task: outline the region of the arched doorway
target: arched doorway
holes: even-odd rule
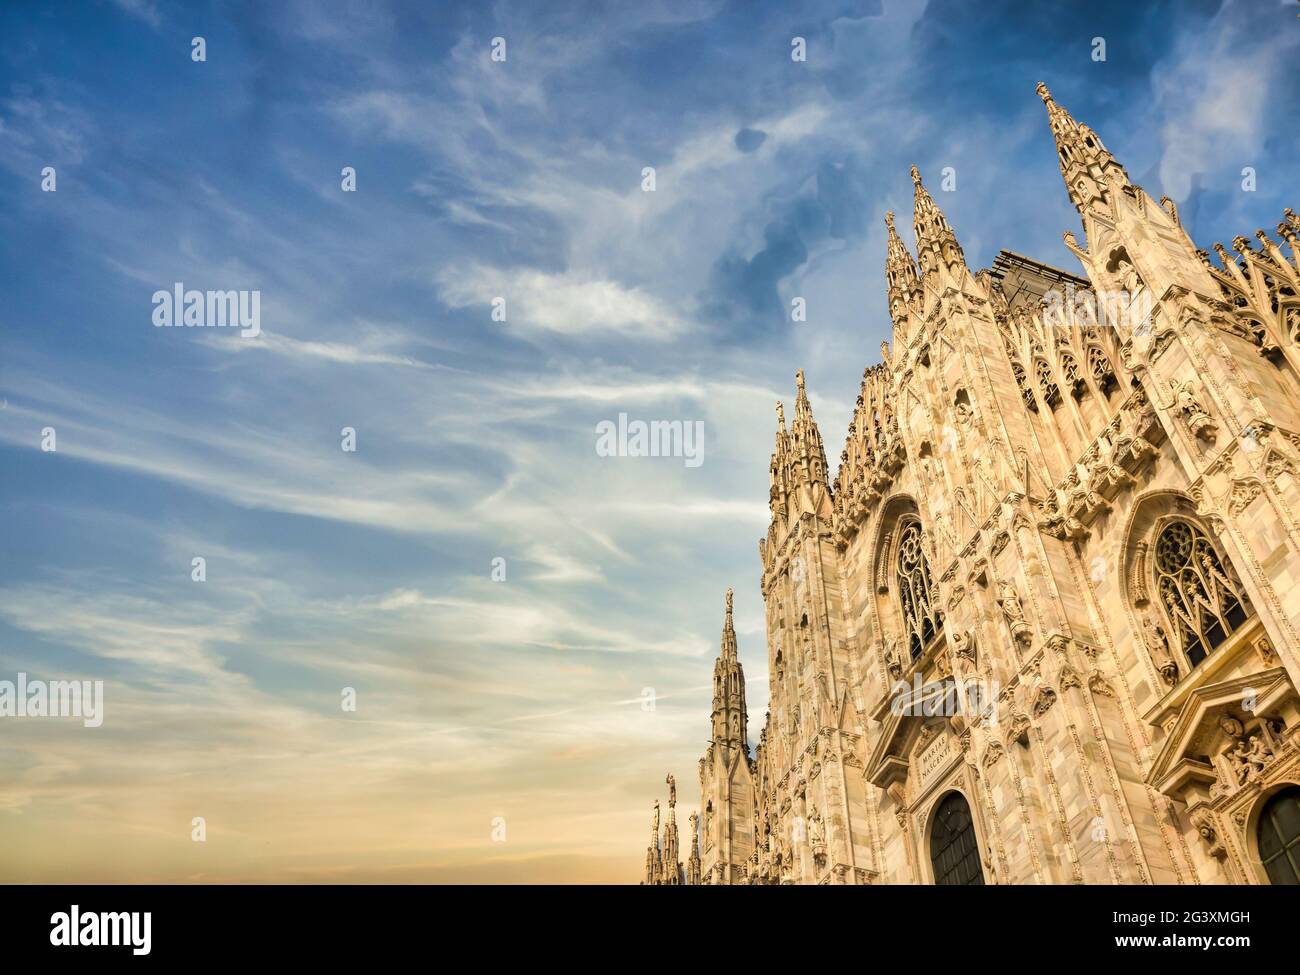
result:
[[[1257,837],[1260,859],[1272,885],[1300,885],[1300,786],[1292,785],[1270,797],[1261,811],[1257,827]]]
[[[965,797],[956,791],[947,794],[938,804],[934,813],[930,835],[930,853],[935,883],[939,885],[984,885],[984,880],[970,807]]]

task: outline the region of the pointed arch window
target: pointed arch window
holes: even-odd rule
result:
[[[1100,348],[1093,346],[1088,349],[1088,368],[1098,386],[1104,393],[1108,393],[1116,384],[1116,378],[1110,360]]]
[[[1261,861],[1272,885],[1300,885],[1300,786],[1289,786],[1269,799],[1261,814],[1257,828],[1257,838]]]
[[[1083,378],[1077,361],[1071,352],[1063,352],[1060,359],[1062,375],[1073,396],[1077,399],[1081,398],[1087,391],[1086,384]]]
[[[1055,408],[1059,403],[1061,399],[1059,387],[1054,378],[1050,367],[1046,361],[1040,359],[1035,361],[1035,374],[1044,400],[1050,407]]]
[[[1018,363],[1013,362],[1011,368],[1016,382],[1026,407],[1035,413],[1039,410],[1032,388],[1029,386],[1024,368]]]
[[[1209,537],[1197,526],[1185,520],[1176,520],[1162,528],[1155,545],[1155,565],[1156,587],[1173,627],[1171,644],[1181,649],[1194,668],[1248,619],[1248,602],[1230,568],[1226,568]]]
[[[985,885],[970,806],[966,799],[961,793],[953,791],[943,798],[935,810],[930,839],[930,852],[936,885]]]
[[[912,520],[901,529],[896,564],[896,570],[901,612],[903,617],[905,635],[911,659],[918,659],[942,626],[942,620],[934,605],[937,594],[925,554],[920,523]]]

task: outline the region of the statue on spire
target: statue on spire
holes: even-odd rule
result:
[[[914,232],[916,240],[917,257],[921,278],[929,279],[945,267],[954,272],[965,265],[963,253],[954,233],[946,218],[922,182],[919,169],[914,164],[909,170],[915,188],[914,197]]]
[[[1081,214],[1089,208],[1098,207],[1105,211],[1109,206],[1108,196],[1121,188],[1131,185],[1123,168],[1107,149],[1093,130],[1086,125],[1078,122],[1055,100],[1045,84],[1039,81],[1035,89],[1047,109],[1050,127],[1056,143],[1060,170],[1072,201]]]
[[[670,772],[667,776],[666,781],[669,787],[669,809],[675,808],[676,800],[676,787],[675,778]]]

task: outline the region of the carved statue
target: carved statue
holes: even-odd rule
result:
[[[823,822],[814,803],[808,823],[808,839],[815,863],[820,867],[826,859],[827,851]]]
[[[1141,278],[1132,262],[1125,253],[1119,257],[1115,272],[1122,289],[1129,294],[1130,298],[1134,295],[1144,286]]]
[[[1000,585],[998,600],[1012,635],[1019,642],[1027,644],[1032,637],[1032,631],[1026,620],[1019,597],[1013,585],[1009,582],[1005,582]]]
[[[898,645],[898,640],[890,638],[887,642],[885,649],[886,666],[891,678],[895,680],[901,679],[904,668],[904,664],[897,651]]]
[[[1149,616],[1144,616],[1142,620],[1148,649],[1155,665],[1163,680],[1171,687],[1175,685],[1179,678],[1179,669],[1170,652],[1168,639],[1162,626]]]
[[[1249,746],[1243,738],[1235,743],[1233,748],[1228,751],[1227,757],[1233,761],[1238,786],[1246,784],[1252,775],[1252,767],[1249,757]]]
[[[1133,476],[1120,465],[1119,458],[1119,451],[1109,436],[1103,435],[1098,441],[1098,455],[1091,472],[1094,477],[1106,481],[1115,486],[1121,486],[1134,481]]]
[[[954,655],[973,664],[976,661],[974,643],[969,633],[956,631],[951,634],[952,646]]]
[[[675,808],[676,798],[676,785],[674,776],[670,773],[667,775],[666,782],[669,787],[669,809]]]
[[[1256,735],[1251,735],[1249,739],[1249,746],[1245,758],[1250,767],[1252,777],[1261,773],[1267,764],[1274,756],[1273,750],[1266,742]]]
[[[1191,380],[1185,380],[1181,383],[1171,380],[1171,389],[1173,396],[1171,406],[1175,412],[1183,416],[1188,427],[1194,436],[1207,440],[1213,440],[1218,426],[1202,405],[1200,398],[1197,396],[1195,383]]]

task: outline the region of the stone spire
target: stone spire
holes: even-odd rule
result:
[[[787,431],[783,405],[777,404],[778,424],[775,445],[770,464],[770,507],[772,518],[766,544],[781,544],[790,526],[805,514],[813,514],[830,519],[831,515],[828,469],[823,441],[814,418],[805,388],[803,370],[796,372],[797,394],[794,419]]]
[[[793,459],[803,482],[820,483],[823,487],[827,486],[827,463],[822,438],[813,416],[806,390],[803,370],[796,370],[797,395],[794,420],[791,427],[791,443],[794,453]]]
[[[906,317],[908,304],[920,293],[920,283],[914,260],[896,231],[893,212],[886,212],[885,219],[887,230],[887,245],[886,268],[888,301],[891,316],[897,328]]]
[[[662,860],[661,885],[682,885],[682,867],[680,862],[678,829],[675,816],[676,786],[674,777],[670,774],[665,778],[670,790],[667,820],[665,826]]]
[[[1104,210],[1107,190],[1113,182],[1126,187],[1131,185],[1126,173],[1091,128],[1076,121],[1065,109],[1055,102],[1047,86],[1040,81],[1035,89],[1045,104],[1058,153],[1058,163],[1072,201],[1081,214],[1090,206],[1100,204]]]
[[[748,756],[747,736],[747,713],[743,669],[737,657],[737,644],[733,620],[733,591],[728,589],[726,595],[726,609],[721,641],[721,650],[714,667],[712,722],[714,742],[728,749],[740,749]]]
[[[651,841],[647,851],[645,878],[643,882],[646,885],[659,885],[663,882],[662,877],[662,863],[659,839],[660,813],[659,801],[655,799],[653,806]]]
[[[914,220],[914,229],[921,279],[932,280],[945,267],[954,272],[965,267],[964,256],[953,231],[942,212],[924,186],[918,169],[914,166],[909,170],[915,187]]]
[[[769,504],[773,525],[784,518],[788,511],[788,498],[789,488],[786,477],[790,457],[789,434],[787,429],[783,403],[779,401],[775,404],[778,423],[773,453],[770,462],[770,481]]]
[[[692,813],[689,817],[691,840],[691,847],[686,870],[686,885],[702,885],[702,876],[698,834],[698,814]]]

